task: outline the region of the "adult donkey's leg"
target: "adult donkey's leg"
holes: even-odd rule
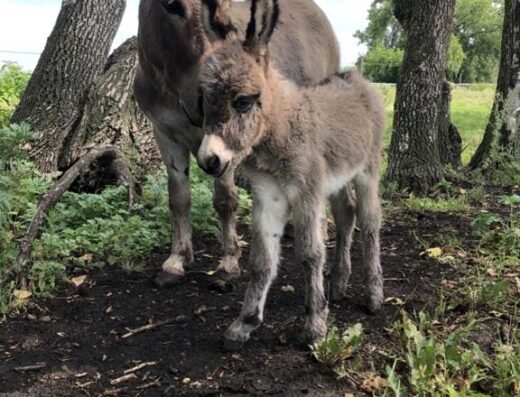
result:
[[[165,164],[167,169],[168,179],[169,201],[170,208],[172,215],[172,240],[171,253],[168,259],[162,264],[162,271],[155,280],[155,284],[159,287],[164,288],[171,287],[184,277],[185,273],[185,267],[194,261],[192,245],[192,232],[190,210],[191,212],[191,190],[189,180],[189,167],[190,151],[183,145],[174,141],[167,135],[163,134],[159,131],[155,130],[156,138]]]
[[[331,301],[340,301],[345,295],[348,283],[351,273],[351,256],[350,254],[352,242],[352,237],[355,221],[355,201],[353,195],[349,186],[347,186],[330,199],[332,213],[334,218],[336,230],[336,243],[335,258],[330,273],[329,297]]]
[[[357,201],[356,208],[358,223],[361,230],[361,236],[365,284],[367,292],[367,308],[372,313],[378,312],[384,300],[382,268],[380,262],[380,237],[381,219],[382,217],[380,200],[378,191],[379,179],[377,171],[372,174],[368,174],[359,176],[354,180],[356,191]]]
[[[307,343],[313,343],[325,337],[327,330],[328,303],[325,296],[324,287],[324,279],[323,274],[325,259],[325,247],[322,234],[322,229],[321,218],[324,211],[324,206],[318,201],[312,204],[308,203],[299,205],[294,209],[293,218],[295,229],[295,241],[294,245],[297,261],[301,263],[304,271],[306,292],[305,297],[305,302],[306,320],[304,328],[304,338]]]
[[[221,221],[223,254],[223,258],[218,267],[216,286],[225,290],[227,281],[240,275],[239,259],[241,254],[236,228],[237,218],[237,211],[239,202],[238,195],[238,190],[234,182],[234,171],[229,171],[220,178],[215,179],[215,184],[214,207]]]
[[[249,339],[251,332],[260,326],[264,317],[264,308],[269,288],[277,273],[277,268],[279,260],[280,242],[286,221],[288,208],[286,200],[281,192],[274,192],[274,194],[254,194],[252,233],[251,249],[249,258],[251,271],[251,277],[239,318],[234,321],[225,333],[224,349],[232,351],[240,349],[243,343]]]

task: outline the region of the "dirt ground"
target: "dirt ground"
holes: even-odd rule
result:
[[[233,293],[222,295],[208,288],[211,278],[205,272],[214,268],[219,252],[219,244],[213,240],[196,241],[197,261],[185,282],[170,290],[154,290],[151,281],[166,255],[158,252],[150,257],[144,272],[131,274],[109,267],[90,273],[82,287],[63,286],[52,299],[40,300],[23,314],[10,319],[0,325],[0,396],[203,396],[207,395],[224,396],[343,396],[347,393],[365,395],[348,381],[338,381],[332,371],[316,361],[307,347],[298,344],[293,336],[302,324],[303,306],[303,273],[293,259],[290,240],[285,241],[283,259],[279,276],[271,290],[266,308],[265,323],[240,353],[224,353],[221,339],[225,329],[238,314],[248,278],[247,271],[239,281]],[[402,299],[407,310],[422,309],[435,301],[439,285],[450,269],[436,261],[419,256],[424,249],[419,240],[430,241],[440,234],[452,233],[464,239],[468,232],[469,219],[453,215],[399,212],[389,216],[382,231],[382,261],[384,268],[386,296]],[[357,240],[353,252],[353,277],[347,299],[337,305],[331,305],[331,314],[336,325],[342,327],[361,322],[364,328],[366,347],[361,356],[362,360],[382,360],[371,356],[377,347],[389,343],[386,328],[398,315],[401,308],[395,299],[385,305],[378,316],[369,316],[363,308],[361,276],[357,270],[360,260],[360,248]],[[149,324],[161,324],[153,329],[124,338],[128,331]],[[332,238],[328,244],[331,259],[334,242]],[[241,262],[246,267],[248,256],[246,251]]]

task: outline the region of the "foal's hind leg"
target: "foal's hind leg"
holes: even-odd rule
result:
[[[324,287],[324,279],[323,274],[325,259],[325,249],[322,232],[321,215],[322,217],[324,207],[320,202],[313,205],[304,205],[298,206],[294,210],[293,220],[295,229],[295,250],[297,261],[301,263],[304,271],[306,291],[305,300],[306,321],[304,328],[304,337],[307,343],[313,343],[325,337],[327,332],[327,326],[326,322],[328,314],[328,304],[325,296]]]
[[[336,230],[336,242],[335,259],[330,272],[329,297],[330,301],[338,301],[344,298],[351,273],[351,258],[350,253],[355,220],[355,204],[353,195],[349,186],[346,186],[339,192],[330,199],[332,213],[334,218]]]
[[[226,282],[240,275],[239,259],[241,255],[241,251],[239,245],[239,241],[236,230],[237,217],[236,215],[239,203],[238,194],[238,190],[234,182],[234,171],[229,171],[220,178],[215,179],[214,207],[220,219],[222,232],[223,258],[218,267],[218,279],[215,285],[222,289],[226,289]]]
[[[380,262],[380,242],[381,212],[381,207],[378,189],[379,182],[377,173],[373,175],[366,173],[355,178],[356,195],[357,199],[356,208],[358,222],[361,230],[361,234],[365,283],[367,294],[367,308],[372,313],[378,312],[384,300],[382,268]]]

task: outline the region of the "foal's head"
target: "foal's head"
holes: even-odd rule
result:
[[[251,18],[248,26],[245,40],[239,39],[234,31],[225,33],[212,23],[215,13],[218,9],[216,0],[202,0],[202,21],[208,37],[221,44],[204,60],[200,72],[200,82],[203,98],[204,122],[204,138],[198,156],[199,165],[208,173],[215,176],[222,176],[228,168],[235,166],[248,155],[264,134],[265,118],[268,113],[271,101],[267,78],[269,63],[268,44],[273,33],[279,17],[278,0],[253,0],[251,7]]]

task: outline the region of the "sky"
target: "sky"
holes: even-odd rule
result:
[[[61,0],[0,0],[0,64],[9,61],[17,62],[25,69],[31,71],[35,66],[55,23],[61,4]],[[331,21],[340,42],[342,54],[342,64],[345,66],[354,64],[360,54],[366,51],[365,46],[360,46],[357,39],[352,36],[356,31],[364,29],[368,23],[368,9],[372,0],[315,0],[323,9]],[[137,32],[137,18],[138,0],[128,0],[126,12],[114,43],[114,48]],[[16,52],[30,53],[22,54]]]

